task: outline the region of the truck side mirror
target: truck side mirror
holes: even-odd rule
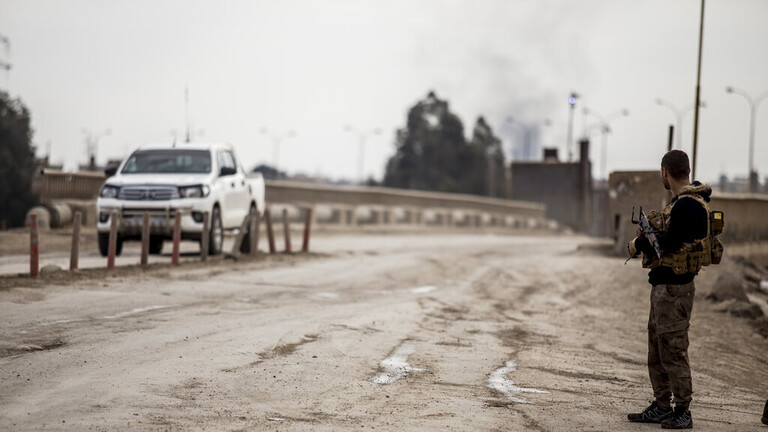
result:
[[[117,167],[112,166],[105,169],[104,171],[107,177],[110,177],[115,175],[117,171]]]
[[[224,166],[220,168],[220,177],[234,175],[238,171],[235,169],[237,168]]]

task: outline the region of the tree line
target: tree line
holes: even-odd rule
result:
[[[35,166],[35,149],[32,143],[32,133],[29,111],[19,98],[13,100],[8,93],[0,91],[0,226],[14,227],[23,226],[27,210],[36,203],[36,198],[33,194],[31,189]]]
[[[400,188],[471,194],[496,197],[506,197],[506,178],[504,157],[500,140],[482,116],[477,119],[470,139],[465,137],[463,124],[459,117],[450,111],[448,102],[437,97],[434,92],[430,92],[425,99],[418,102],[408,112],[406,126],[396,132],[395,153],[387,162],[383,181],[384,186]]]

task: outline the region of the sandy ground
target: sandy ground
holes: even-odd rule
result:
[[[639,263],[603,256],[594,240],[575,236],[549,237],[443,233],[428,235],[403,234],[318,236],[313,244],[317,254],[267,257],[240,261],[223,260],[205,265],[190,262],[176,268],[126,269],[112,273],[94,271],[78,277],[35,281],[23,278],[8,279],[0,292],[0,430],[133,430],[162,431],[331,430],[635,431],[658,430],[658,425],[629,424],[625,413],[644,408],[652,398],[645,363],[649,285]],[[744,320],[717,312],[704,297],[719,273],[733,270],[733,263],[709,268],[699,277],[691,331],[691,359],[695,389],[693,415],[698,431],[766,431],[759,418],[768,393],[768,340],[755,333]]]

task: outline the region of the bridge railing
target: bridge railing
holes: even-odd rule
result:
[[[289,203],[306,205],[327,204],[338,204],[352,207],[357,206],[406,207],[429,209],[437,208],[467,210],[543,220],[546,207],[542,204],[460,194],[406,190],[378,187],[325,185],[288,181],[266,181],[266,198],[269,203]],[[42,172],[40,196],[43,203],[61,200],[95,200],[105,177],[104,173],[81,172],[73,173],[51,170],[46,170]]]

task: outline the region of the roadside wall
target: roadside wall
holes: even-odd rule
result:
[[[533,162],[513,162],[510,166],[510,178],[509,197],[514,200],[537,202],[546,206],[546,217],[556,221],[575,230],[586,232],[590,231],[592,216],[592,190],[591,165],[588,159],[589,141],[581,141],[580,146],[580,160],[576,162],[559,162],[555,161]]]
[[[651,209],[661,210],[672,197],[664,188],[658,171],[634,171],[632,172],[612,172],[609,179],[609,214],[610,234],[615,243],[617,253],[623,253],[626,242],[633,238],[636,226],[629,222],[633,205],[637,214],[641,206],[646,213]],[[726,224],[721,238],[725,241],[744,241],[768,239],[768,195],[714,193],[709,209],[724,211]]]

